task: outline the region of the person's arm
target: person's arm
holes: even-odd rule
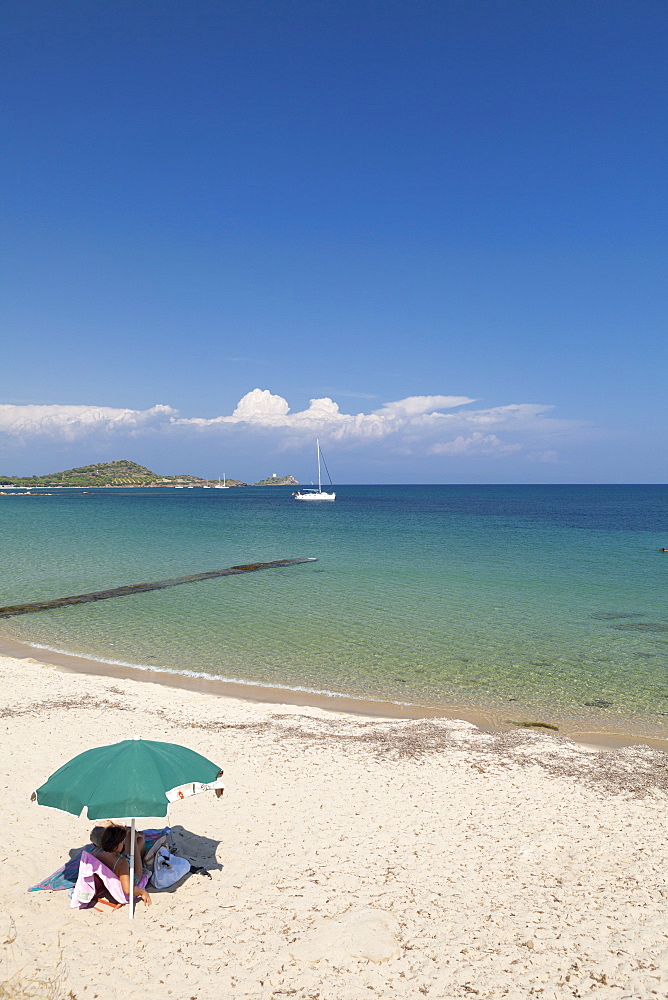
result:
[[[129,864],[125,858],[122,858],[118,865],[116,872],[119,878],[123,891],[127,897],[130,893],[130,883]],[[146,905],[151,905],[152,901],[149,893],[143,888],[135,885],[134,892],[135,897],[144,901]]]
[[[142,849],[144,846],[144,835],[135,830],[134,870],[138,880],[141,877],[143,872],[143,864]],[[126,833],[124,850],[129,856],[131,853],[131,829],[126,826]]]
[[[135,896],[140,899],[148,906],[152,904],[151,896],[145,889],[137,886],[134,891]]]

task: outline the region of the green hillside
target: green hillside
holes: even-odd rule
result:
[[[0,477],[0,481],[17,486],[38,487],[56,487],[155,486],[192,485],[214,485],[208,481],[193,475],[162,476],[134,462],[127,460],[119,460],[112,462],[100,463],[62,471],[41,476],[23,477]],[[228,484],[234,486],[246,484],[239,481],[228,479]]]

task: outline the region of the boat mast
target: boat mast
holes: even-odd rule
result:
[[[317,451],[318,473],[318,492],[322,492],[321,487],[321,477],[320,456],[319,439],[317,439]]]

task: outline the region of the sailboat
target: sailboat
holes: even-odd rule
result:
[[[322,491],[321,480],[321,453],[318,438],[317,440],[317,456],[318,478],[318,489],[303,489],[293,494],[294,500],[303,500],[308,501],[319,500],[334,501],[336,497],[335,492],[327,493]],[[331,478],[329,476],[331,486]],[[325,462],[325,469],[327,467]]]
[[[218,484],[213,488],[218,489],[225,489],[230,488],[230,487],[226,485],[226,481],[225,474],[223,474],[223,481],[221,485],[221,480],[219,476]]]

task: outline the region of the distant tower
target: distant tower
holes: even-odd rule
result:
[[[273,473],[272,476],[272,478],[277,478],[277,474],[275,473]]]

